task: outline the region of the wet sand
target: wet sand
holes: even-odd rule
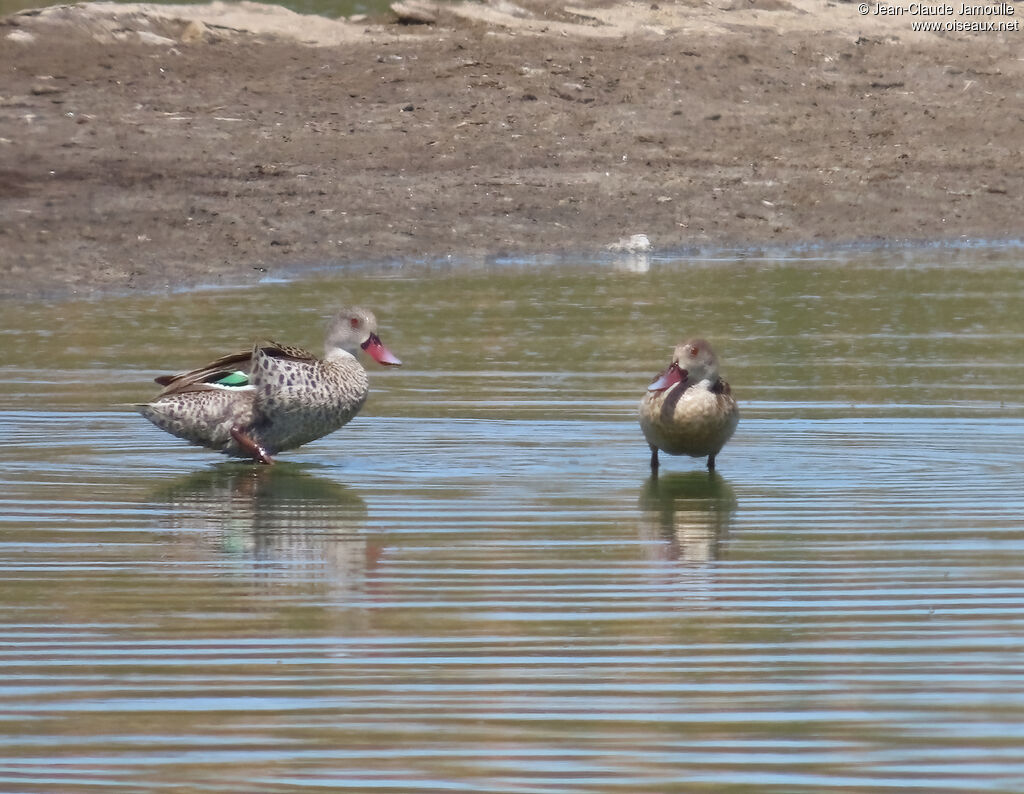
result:
[[[634,233],[646,233],[656,249],[1017,238],[1021,235],[1023,32],[914,33],[911,17],[860,16],[855,4],[770,0],[709,5],[508,3],[402,6],[404,20],[333,21],[254,4],[167,7],[94,4],[18,14],[0,21],[0,297],[48,297],[245,283],[325,265],[562,253],[591,255]]]

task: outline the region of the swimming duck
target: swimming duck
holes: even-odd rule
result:
[[[154,379],[164,388],[154,401],[136,406],[142,415],[158,427],[193,444],[238,457],[270,465],[275,454],[316,440],[342,427],[359,412],[368,394],[367,374],[355,357],[360,348],[382,365],[402,364],[379,340],[375,315],[364,308],[341,308],[327,325],[323,360],[304,350],[269,341],[257,343],[251,351],[225,356],[199,369]]]
[[[639,419],[642,431],[651,448],[651,471],[656,475],[659,466],[658,455],[659,450],[671,455],[707,456],[707,469],[714,472],[716,456],[732,435],[739,421],[739,411],[728,384],[719,375],[717,357],[706,339],[694,338],[676,346],[671,364],[650,385],[639,406]]]

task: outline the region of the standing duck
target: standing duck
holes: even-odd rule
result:
[[[650,385],[639,406],[639,419],[642,431],[651,448],[651,471],[656,475],[659,467],[658,450],[671,455],[707,456],[707,469],[714,472],[716,456],[732,435],[739,421],[739,410],[728,383],[719,376],[717,357],[707,341],[696,337],[676,346],[671,364]]]
[[[298,447],[341,428],[359,412],[368,394],[367,374],[355,357],[360,348],[382,365],[402,364],[382,343],[376,333],[377,322],[373,312],[356,307],[340,309],[327,326],[323,360],[304,350],[267,341],[256,344],[252,351],[227,355],[198,370],[155,378],[163,389],[153,402],[137,406],[141,414],[158,427],[193,444],[238,457],[271,465],[274,454]]]

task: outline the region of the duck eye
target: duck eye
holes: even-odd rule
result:
[[[349,318],[350,327],[353,329],[357,329],[359,326],[359,319],[356,317]]]
[[[696,357],[700,349],[696,346],[690,346],[689,350],[689,354],[692,356]]]

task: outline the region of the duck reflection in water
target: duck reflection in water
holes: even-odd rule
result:
[[[656,541],[657,557],[692,563],[710,562],[719,559],[720,543],[727,537],[732,516],[736,508],[736,501],[733,489],[719,474],[712,472],[692,471],[667,475],[658,478],[656,474],[646,481],[640,497],[641,517],[641,534],[647,541]]]
[[[209,546],[212,540],[222,553],[252,559],[260,567],[274,567],[288,577],[328,576],[345,582],[344,589],[356,588],[379,558],[381,546],[368,541],[364,531],[367,515],[366,504],[357,494],[337,483],[316,476],[298,466],[253,467],[242,463],[225,463],[186,476],[160,491],[155,497],[172,508],[171,530],[195,532],[200,543]]]

